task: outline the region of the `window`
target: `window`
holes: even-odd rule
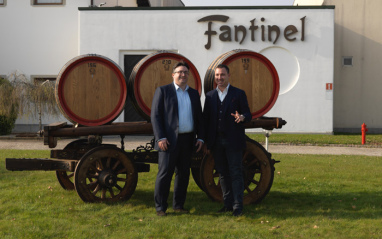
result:
[[[6,4],[6,0],[0,0],[0,7],[3,6],[7,5]]]
[[[35,5],[62,5],[64,4],[64,0],[32,0],[32,4]]]
[[[352,67],[353,65],[353,57],[349,56],[345,56],[343,57],[342,58],[342,66]]]
[[[33,80],[34,84],[42,84],[47,81],[51,84],[55,84],[56,78],[57,77],[51,76],[31,76],[31,77]]]

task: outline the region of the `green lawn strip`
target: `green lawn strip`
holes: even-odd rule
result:
[[[191,210],[191,214],[181,215],[174,214],[169,208],[169,215],[164,218],[156,217],[153,199],[154,183],[158,165],[152,165],[151,172],[139,174],[137,190],[129,201],[112,204],[96,203],[98,204],[83,203],[75,191],[66,191],[61,188],[53,172],[33,171],[12,172],[5,169],[5,158],[31,157],[49,157],[49,151],[15,150],[0,150],[0,238],[185,238],[311,238],[315,237],[338,238],[382,238],[382,178],[379,173],[382,166],[382,157],[352,156],[273,154],[272,158],[282,161],[276,165],[274,182],[270,192],[260,204],[245,206],[245,215],[236,219],[229,214],[220,215],[215,212],[223,205],[212,201],[197,186],[191,178],[186,207]],[[171,206],[172,193],[169,202]]]
[[[362,140],[361,133],[357,134],[302,134],[289,134],[277,133],[277,130],[275,130],[268,139],[269,143],[297,144],[323,145],[362,145]],[[366,137],[366,141],[365,146],[369,146],[382,147],[382,134],[368,134]],[[249,137],[258,142],[264,144],[266,139],[264,134],[260,133],[246,133]]]

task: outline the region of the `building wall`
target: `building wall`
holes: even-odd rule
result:
[[[137,7],[137,0],[93,0],[93,2],[95,6],[108,7],[114,7],[118,6],[125,7]],[[82,7],[87,7],[86,5]],[[87,1],[90,3],[90,0]]]
[[[323,4],[324,0],[294,0],[294,1],[293,5],[296,6],[321,6]]]
[[[6,7],[0,7],[0,28],[3,34],[0,40],[0,51],[3,56],[0,60],[0,75],[7,75],[15,70],[20,70],[28,76],[57,76],[61,68],[71,59],[82,54],[95,53],[109,57],[123,67],[124,54],[147,54],[159,50],[172,50],[184,55],[194,63],[203,79],[209,65],[222,54],[235,49],[248,49],[263,54],[273,62],[280,76],[280,94],[275,106],[265,115],[271,117],[281,117],[289,122],[279,132],[302,132],[331,133],[333,129],[333,91],[325,89],[325,85],[333,82],[334,10],[330,8],[277,7],[271,8],[252,8],[248,7],[236,8],[154,8],[150,10],[128,9],[119,8],[109,9],[88,8],[90,0],[66,1],[65,6],[31,6],[30,2],[8,1]],[[206,49],[207,38],[205,34],[209,23],[197,21],[207,15],[225,15],[230,17],[226,23],[213,22],[212,28],[220,34],[220,26],[227,25],[231,28],[242,25],[249,29],[250,21],[255,19],[258,29],[255,34],[256,40],[252,42],[249,31],[243,43],[234,40],[227,42],[220,41],[218,36],[213,36],[210,49]],[[277,42],[268,41],[268,36],[265,32],[265,41],[261,41],[261,28],[269,25],[278,25],[282,31]],[[289,25],[294,25],[298,30],[295,41],[287,41],[282,32]],[[31,126],[38,126],[38,119],[21,118],[16,121],[18,126],[26,126],[32,132]],[[62,117],[58,119],[47,117],[42,120],[44,124],[66,119]],[[305,40],[302,42],[302,20],[305,16]],[[124,121],[123,114],[116,121]]]
[[[180,7],[184,6],[184,5],[181,0],[150,0],[151,7],[156,7],[160,6],[165,7]]]
[[[167,9],[160,8],[151,10],[125,9],[100,10],[96,9],[80,9],[80,41],[79,46],[80,54],[96,53],[106,56],[123,66],[124,54],[147,54],[159,50],[170,50],[175,51],[185,56],[194,63],[202,79],[211,63],[222,54],[235,49],[248,49],[263,54],[273,62],[280,76],[281,90],[276,105],[265,115],[271,117],[281,117],[289,122],[279,132],[304,132],[331,133],[333,129],[333,92],[326,89],[326,84],[333,83],[333,72],[334,10],[330,8],[325,9],[321,8],[241,8],[231,9],[227,8],[215,9],[211,8],[199,9]],[[233,29],[235,25],[243,25],[249,29],[251,19],[255,19],[258,26],[278,25],[281,30],[280,38],[274,43],[265,36],[265,41],[261,41],[261,30],[256,31],[256,40],[252,41],[249,32],[243,42],[236,41],[226,42],[220,41],[218,36],[221,25],[227,25]],[[225,23],[217,22],[212,23],[213,30],[218,32],[216,36],[211,37],[211,48],[205,49],[208,37],[204,34],[208,28],[208,23],[197,21],[202,18],[211,15],[222,15],[229,16],[229,20]],[[284,38],[283,31],[289,25],[295,25],[299,31],[296,35],[296,41],[288,41]],[[302,17],[306,17],[305,28],[305,40],[301,41]]]
[[[62,66],[70,59],[78,54],[78,7],[88,5],[89,0],[80,0],[72,1],[68,0],[64,6],[32,6],[30,1],[7,1],[6,7],[0,7],[0,27],[1,31],[0,44],[1,55],[0,74],[7,75],[15,70],[19,70],[29,75],[56,75]]]
[[[94,5],[98,6],[105,7],[117,7],[115,6],[122,7],[137,7],[137,0],[94,0]],[[182,7],[185,5],[179,0],[149,0],[150,7]]]
[[[63,6],[52,5],[50,6],[35,6],[31,5],[31,1],[7,1],[6,7],[0,7],[0,27],[1,31],[0,44],[1,59],[0,60],[0,75],[8,75],[17,70],[23,73],[28,77],[40,76],[51,77],[56,77],[61,68],[71,59],[78,55],[78,7],[89,6],[90,0],[67,0]],[[38,131],[38,119],[34,119],[27,117],[20,117],[16,122],[17,126],[14,131]],[[65,119],[61,118],[47,117],[43,119],[43,124]]]
[[[380,14],[382,7],[382,1],[376,0],[325,0],[323,5],[335,5],[335,29],[334,80],[334,130],[340,132],[360,132],[362,123],[366,123],[370,133],[382,133],[382,112],[379,108],[382,102],[382,85],[381,81],[382,69],[380,65],[382,61],[382,33],[380,29],[382,21]],[[343,56],[353,57],[353,66],[342,66],[342,58]]]

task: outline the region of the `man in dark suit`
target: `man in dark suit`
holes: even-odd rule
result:
[[[175,170],[173,205],[174,212],[186,213],[188,212],[184,207],[189,180],[190,172],[191,157],[195,145],[197,152],[203,147],[204,131],[202,113],[200,98],[198,91],[189,87],[187,84],[189,73],[189,65],[185,62],[181,61],[174,66],[172,75],[173,79],[173,83],[163,86],[157,88],[154,95],[151,111],[151,120],[153,128],[155,140],[155,149],[158,150],[158,173],[156,179],[154,197],[156,210],[158,216],[166,216],[166,212],[168,205],[167,201],[171,184],[171,180]]]
[[[242,159],[243,151],[246,147],[245,130],[243,122],[251,120],[251,115],[247,99],[245,92],[229,84],[229,68],[225,65],[218,65],[215,71],[215,81],[217,88],[207,93],[206,96],[203,115],[206,129],[206,135],[205,139],[208,150],[212,150],[215,163],[215,167],[218,173],[223,194],[224,203],[224,207],[217,212],[233,212],[234,217],[242,215],[243,205],[244,184],[242,170]]]

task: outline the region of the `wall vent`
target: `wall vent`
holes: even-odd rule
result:
[[[353,66],[353,57],[351,56],[346,56],[342,57],[342,66],[349,66],[349,67]]]

